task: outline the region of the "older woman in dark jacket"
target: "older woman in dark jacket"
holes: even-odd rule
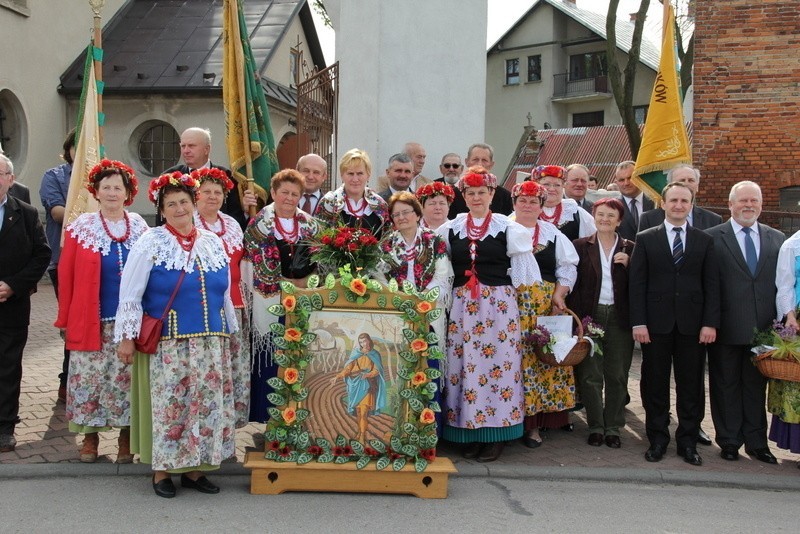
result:
[[[619,431],[625,424],[624,410],[626,399],[628,375],[632,358],[633,342],[629,317],[628,292],[628,262],[634,243],[623,238],[616,233],[624,214],[624,207],[618,199],[606,198],[594,203],[593,212],[597,232],[590,236],[578,239],[573,242],[580,258],[577,281],[567,300],[568,307],[580,317],[591,316],[606,332],[601,342],[603,355],[596,353],[574,368],[582,403],[585,405],[589,430],[588,445],[599,446],[605,441],[606,446],[617,448],[621,446]],[[605,385],[605,405],[603,401],[603,389]]]

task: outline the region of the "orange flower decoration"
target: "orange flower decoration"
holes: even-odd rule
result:
[[[301,338],[301,333],[298,329],[294,328],[287,328],[285,331],[284,338],[286,341],[293,342],[299,342]]]
[[[410,347],[413,352],[420,352],[424,351],[428,348],[428,344],[425,340],[421,338],[417,338],[411,342]]]
[[[422,410],[419,420],[423,424],[430,424],[435,422],[435,413],[430,408],[426,408]]]
[[[367,288],[366,284],[360,279],[355,279],[350,282],[349,288],[352,292],[359,296],[363,296],[366,294]]]
[[[296,419],[296,410],[293,408],[287,408],[282,411],[282,418],[286,424],[292,424]]]
[[[416,308],[419,313],[426,313],[432,310],[433,306],[430,302],[426,301],[421,301],[417,304]]]
[[[412,385],[417,386],[424,384],[427,382],[427,377],[424,372],[419,372],[415,373],[411,380],[412,384]]]
[[[288,295],[283,299],[282,303],[286,311],[286,312],[290,312],[294,311],[297,302],[295,297],[292,295]]]
[[[294,384],[298,381],[299,377],[299,373],[297,369],[293,368],[286,368],[284,372],[283,379],[287,384]]]

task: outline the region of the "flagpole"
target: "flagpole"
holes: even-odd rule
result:
[[[105,4],[105,0],[88,0],[93,13],[93,46],[97,49],[102,50],[102,25],[101,12]],[[102,59],[98,60],[94,55],[94,71],[96,82],[101,85],[103,80],[102,65]],[[98,91],[97,100],[97,106],[98,116],[102,115],[103,111],[103,100],[102,93]],[[104,126],[100,123],[98,131],[98,144],[102,151],[103,141],[103,134]]]

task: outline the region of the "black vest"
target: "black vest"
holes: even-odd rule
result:
[[[510,267],[510,259],[507,254],[507,240],[505,231],[499,233],[494,237],[487,236],[482,240],[477,242],[477,253],[476,266],[478,279],[484,286],[502,286],[511,285],[511,279],[507,272]],[[455,277],[454,282],[454,287],[464,286],[469,277],[464,273],[471,269],[472,263],[469,251],[469,239],[458,237],[450,228],[449,237],[453,269]]]
[[[342,222],[347,226],[355,228],[360,227],[365,228],[370,230],[376,238],[380,239],[383,231],[383,220],[374,212],[366,216],[362,217],[360,221],[354,216],[342,210],[340,214]]]
[[[555,273],[556,265],[556,256],[555,241],[550,241],[545,248],[534,254],[537,263],[543,280],[549,282],[555,283],[557,281]]]
[[[578,211],[574,215],[572,220],[566,223],[559,227],[559,229],[571,242],[579,238],[580,226],[580,217]]]

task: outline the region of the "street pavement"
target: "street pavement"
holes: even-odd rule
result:
[[[629,384],[631,400],[627,413],[627,425],[621,434],[622,448],[592,447],[586,444],[588,434],[583,412],[573,412],[574,431],[550,430],[543,433],[544,443],[540,448],[530,450],[518,443],[510,444],[499,461],[483,464],[461,458],[456,447],[444,443],[439,449],[439,454],[452,458],[462,477],[482,477],[581,480],[609,480],[659,484],[680,484],[800,490],[800,472],[797,454],[771,447],[779,461],[778,465],[769,465],[749,458],[742,449],[739,461],[732,462],[721,459],[717,445],[697,447],[704,464],[700,467],[691,466],[678,457],[673,443],[662,461],[654,464],[646,462],[643,455],[647,447],[644,429],[644,413],[639,396],[639,375],[642,356],[636,351]],[[80,437],[69,431],[63,404],[57,402],[58,375],[62,357],[62,343],[54,323],[57,305],[51,285],[46,281],[39,284],[39,291],[32,298],[32,312],[29,339],[24,355],[20,416],[22,420],[16,429],[17,447],[13,453],[0,453],[0,477],[31,477],[103,475],[128,475],[149,472],[149,466],[136,463],[129,465],[115,465],[117,430],[101,434],[98,463],[82,464],[79,460]],[[241,465],[247,450],[254,450],[254,436],[263,431],[263,425],[251,424],[237,432],[237,461],[222,465],[221,475],[241,475],[247,472]],[[702,427],[713,438],[713,428],[707,402],[706,415]],[[675,395],[672,391],[673,415]]]

